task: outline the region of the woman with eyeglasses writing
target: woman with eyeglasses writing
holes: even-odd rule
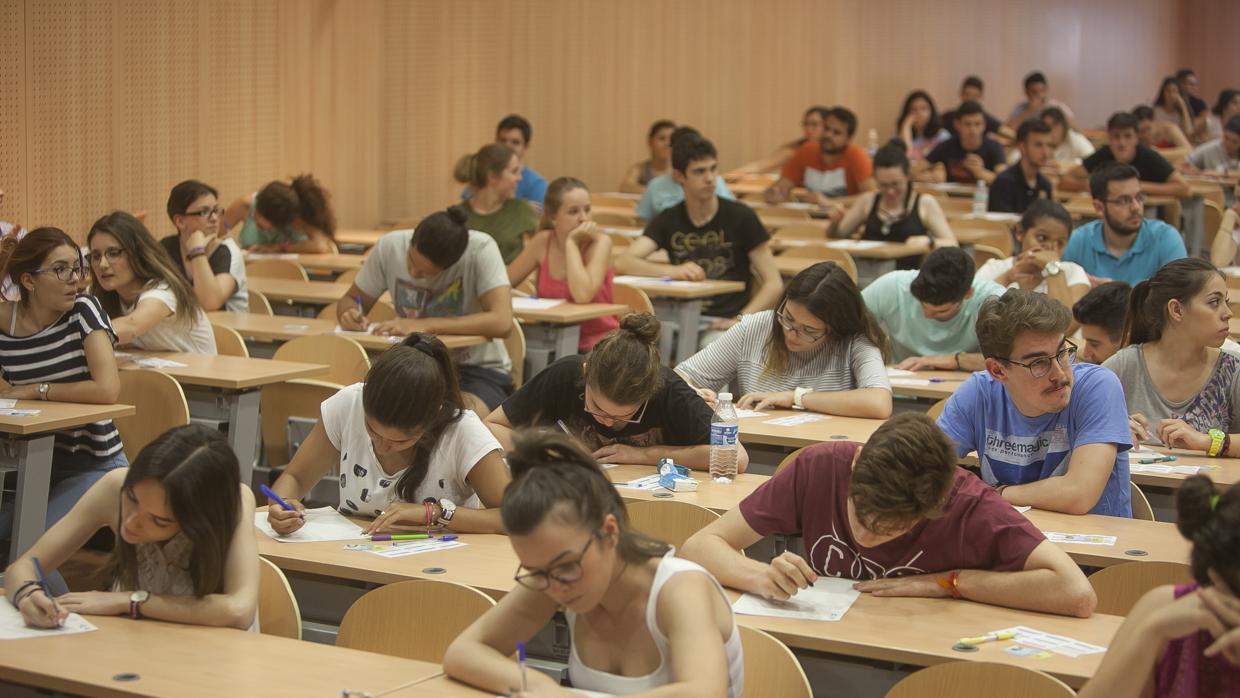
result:
[[[200,304],[208,312],[223,308],[231,312],[248,312],[249,308],[244,259],[241,250],[233,240],[226,235],[221,235],[221,222],[224,209],[220,206],[216,189],[197,180],[185,180],[172,188],[167,203],[167,213],[178,232],[158,241],[172,261],[174,267],[191,285]]]
[[[1124,331],[1124,347],[1102,365],[1117,373],[1123,385],[1134,443],[1151,442],[1173,447],[1206,452],[1210,457],[1240,457],[1240,404],[1240,359],[1219,349],[1229,335],[1228,284],[1220,271],[1204,259],[1186,258],[1167,263],[1148,280],[1138,283],[1131,293]]]
[[[888,339],[866,307],[853,281],[841,267],[830,261],[817,263],[796,275],[787,285],[777,310],[750,314],[708,346],[675,369],[710,404],[714,404],[717,390],[728,384],[741,396],[737,405],[744,409],[797,408],[835,415],[885,419],[892,414],[891,385],[884,366],[888,355]]]
[[[569,677],[573,688],[619,695],[687,695],[740,697],[743,686],[743,654],[733,612],[717,581],[698,564],[675,557],[670,546],[632,531],[622,499],[594,460],[561,434],[519,433],[508,456],[514,479],[504,496],[500,512],[520,564],[515,576],[518,585],[455,640],[444,656],[446,674],[494,693],[514,692],[518,696],[567,696],[576,695],[539,671],[523,671],[511,658],[518,642],[526,642],[551,620],[558,609],[565,608],[570,636]]]
[[[86,271],[78,244],[61,229],[46,227],[30,231],[19,243],[12,237],[0,238],[0,267],[18,288],[21,300],[0,303],[0,398],[105,404],[116,402],[120,385],[113,349],[117,337],[98,299],[78,295],[78,285]],[[128,465],[119,434],[110,419],[56,432],[47,515],[48,527],[63,517],[88,488],[110,470]],[[0,509],[0,550],[7,552],[12,528],[13,506],[7,495]]]
[[[562,357],[532,378],[487,417],[487,425],[506,450],[511,446],[513,428],[535,426],[564,430],[585,446],[599,462],[623,464],[656,464],[661,458],[671,458],[674,462],[696,470],[708,470],[712,411],[680,376],[661,364],[658,350],[659,322],[653,315],[642,313],[623,316],[619,327],[599,340],[588,354]],[[739,450],[738,469],[743,472],[749,459],[742,445]]]
[[[188,283],[175,269],[172,261],[141,221],[126,212],[116,211],[102,217],[95,222],[87,236],[88,253],[93,277],[91,291],[111,317],[118,343],[152,351],[190,352],[211,355],[218,353],[211,324]]]

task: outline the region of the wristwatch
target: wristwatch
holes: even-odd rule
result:
[[[1061,265],[1056,261],[1047,262],[1041,273],[1043,279],[1060,274],[1062,270]]]
[[[139,619],[143,617],[141,613],[141,605],[147,601],[149,597],[149,591],[143,590],[137,590],[130,593],[130,614],[132,619]]]
[[[448,499],[439,499],[438,503],[442,511],[441,516],[437,519],[437,524],[445,527],[449,525],[456,512],[457,505]]]
[[[813,392],[813,388],[797,387],[794,391],[794,396],[793,405],[795,409],[804,409],[803,403],[803,399],[806,394]]]
[[[39,400],[48,401],[48,394],[50,390],[50,383],[40,383],[37,387],[37,392]]]

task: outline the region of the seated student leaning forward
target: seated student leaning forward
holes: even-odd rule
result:
[[[904,412],[885,422],[866,443],[832,442],[810,446],[734,508],[687,540],[682,555],[713,573],[724,585],[780,601],[813,583],[821,575],[859,580],[855,588],[879,596],[953,597],[1029,610],[1085,617],[1091,615],[1097,600],[1085,576],[1070,558],[992,489],[970,473],[958,467],[950,440],[923,414]],[[747,558],[739,551],[768,535],[801,533],[809,560],[787,551],[768,564]]]
[[[1064,336],[1071,320],[1068,310],[1047,295],[1014,288],[999,298],[987,302],[979,313],[976,330],[987,370],[973,374],[949,399],[937,423],[955,442],[958,456],[977,451],[983,479],[1012,504],[1074,514],[1087,513],[1131,517],[1128,451],[1131,444],[1122,386],[1114,373],[1097,365],[1075,363],[1076,346]]]

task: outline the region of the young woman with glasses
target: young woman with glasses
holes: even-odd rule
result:
[[[661,364],[658,349],[659,321],[651,314],[630,314],[621,319],[620,327],[603,337],[586,356],[574,355],[559,359],[531,379],[486,418],[487,425],[505,448],[511,447],[513,428],[535,426],[564,430],[589,449],[599,462],[653,465],[665,457],[692,469],[707,470],[709,463],[711,410],[681,377]],[[739,450],[738,471],[743,472],[749,459],[743,447]]]
[[[60,229],[47,227],[32,230],[18,243],[12,236],[0,239],[0,267],[21,292],[19,301],[0,303],[0,398],[104,404],[116,402],[120,386],[113,350],[116,337],[108,317],[97,298],[78,295],[78,283],[84,278],[86,266],[77,243]],[[65,515],[87,489],[110,470],[127,465],[118,432],[110,419],[56,432],[47,515],[48,527]],[[0,506],[0,550],[7,552],[12,526],[12,501],[7,496]]]
[[[1124,331],[1124,348],[1102,364],[1116,373],[1123,384],[1134,442],[1154,442],[1171,447],[1206,452],[1209,456],[1240,457],[1240,429],[1240,359],[1219,349],[1229,335],[1230,310],[1227,283],[1222,273],[1209,262],[1193,257],[1169,262],[1150,278],[1137,284],[1131,293]]]
[[[443,658],[446,674],[494,693],[546,696],[575,695],[541,672],[523,670],[512,658],[518,642],[527,642],[564,607],[570,634],[569,677],[573,688],[611,694],[740,696],[743,688],[743,654],[733,612],[717,581],[698,564],[675,557],[670,546],[632,531],[622,499],[594,460],[561,434],[525,432],[517,435],[508,459],[514,476],[500,510],[520,565],[515,575],[517,586],[454,641]]]
[[[178,271],[191,285],[200,304],[208,312],[223,309],[233,312],[248,312],[249,308],[244,258],[236,242],[226,235],[221,235],[221,222],[224,209],[219,205],[217,189],[196,180],[185,180],[172,188],[167,203],[167,213],[178,232],[159,241]]]
[[[737,405],[746,409],[797,408],[849,417],[886,418],[892,414],[892,394],[884,363],[888,356],[888,339],[866,307],[855,284],[842,268],[830,261],[818,263],[800,272],[787,285],[777,310],[749,314],[717,340],[678,366],[675,370],[713,406],[717,391],[728,385],[741,396]]]

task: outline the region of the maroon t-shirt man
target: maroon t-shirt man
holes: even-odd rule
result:
[[[957,467],[946,511],[936,518],[922,520],[903,535],[869,549],[856,542],[848,521],[847,502],[852,460],[860,444],[847,442],[828,442],[810,447],[740,503],[740,510],[748,525],[761,536],[801,534],[810,566],[820,575],[862,580],[944,572],[959,569],[999,571],[1022,571],[1029,555],[1045,538],[1042,533],[983,481],[967,471]]]

